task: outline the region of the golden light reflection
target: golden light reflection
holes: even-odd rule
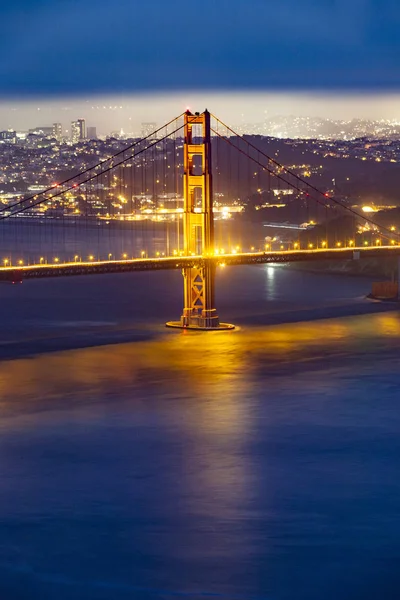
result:
[[[115,389],[127,388],[132,406],[162,392],[167,387],[173,387],[177,397],[197,399],[200,403],[207,402],[206,419],[215,406],[225,405],[227,411],[233,398],[251,396],[252,376],[260,367],[265,377],[278,365],[290,364],[293,371],[304,368],[304,364],[312,365],[314,360],[322,360],[325,369],[331,364],[325,359],[356,351],[366,354],[377,351],[377,339],[400,337],[400,317],[396,311],[378,314],[269,326],[250,327],[227,333],[205,333],[187,332],[181,333],[160,331],[158,339],[40,355],[27,359],[16,359],[0,363],[0,404],[3,410],[16,398],[23,400],[21,411],[25,411],[58,397],[75,404],[88,395],[95,397],[98,392],[113,397]],[[211,426],[221,430],[227,425],[221,417]],[[229,428],[242,427],[234,418],[229,420]],[[143,396],[143,383],[145,379],[149,393]],[[40,338],[36,344],[40,349]]]

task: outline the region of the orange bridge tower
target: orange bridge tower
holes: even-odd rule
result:
[[[193,114],[188,110],[184,115],[184,146],[183,150],[184,164],[183,186],[184,202],[183,224],[184,250],[185,255],[194,257],[193,266],[183,268],[184,290],[184,306],[181,320],[177,322],[168,322],[166,326],[202,330],[220,330],[233,329],[233,325],[220,322],[215,306],[215,276],[216,262],[214,258],[214,233],[211,146],[210,114],[207,110],[202,113]]]

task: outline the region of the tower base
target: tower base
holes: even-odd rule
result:
[[[181,321],[171,321],[166,323],[166,327],[174,328],[201,331],[225,331],[232,330],[236,327],[232,324],[224,323],[220,323],[215,326],[206,326],[198,324],[185,324]]]

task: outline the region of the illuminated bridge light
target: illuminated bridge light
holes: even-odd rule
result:
[[[308,246],[309,249],[312,249],[313,248],[313,244],[311,243],[309,243]]]
[[[94,256],[92,255],[90,255],[89,258],[90,261],[93,261],[94,260]]]
[[[57,257],[55,257],[54,260],[55,263],[58,263],[59,262],[59,258]]]
[[[9,261],[10,260],[6,258],[3,260],[4,264],[4,265],[8,265]]]
[[[76,256],[75,254],[74,259],[76,263],[79,259],[79,256],[77,255]]]
[[[322,245],[322,248],[325,248],[327,244],[326,241],[323,241],[321,245]]]
[[[127,255],[125,252],[122,256],[122,258],[126,260],[127,259]]]
[[[295,248],[293,249],[298,249],[299,245],[297,242],[295,243],[294,243],[293,247]]]
[[[23,260],[19,260],[18,263],[19,265],[23,265],[24,264]]]
[[[112,256],[112,255],[110,252],[108,255],[108,259],[111,260]]]
[[[353,246],[354,244],[354,240],[349,240],[349,246]]]
[[[337,248],[338,246],[340,248],[342,244],[341,242],[337,242],[336,246],[337,244]]]
[[[379,238],[378,240],[377,238],[376,243],[377,246],[381,244],[381,240]]]

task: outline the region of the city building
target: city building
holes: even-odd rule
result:
[[[39,135],[41,136],[48,137],[52,137],[53,135],[53,126],[38,126],[33,129],[29,129],[29,134]]]
[[[87,139],[92,140],[97,139],[97,131],[95,126],[89,126],[91,127],[87,127]]]
[[[8,130],[4,131],[0,131],[0,142],[5,143],[15,143],[16,141],[16,131],[12,130]]]
[[[151,135],[157,128],[157,123],[153,122],[143,122],[141,125],[141,138],[145,138]]]
[[[62,128],[62,124],[60,123],[53,123],[52,130],[52,136],[59,142],[61,142],[62,138],[63,131]]]
[[[86,123],[85,119],[79,119],[71,122],[71,142],[74,144],[78,143],[78,142],[86,139]]]

